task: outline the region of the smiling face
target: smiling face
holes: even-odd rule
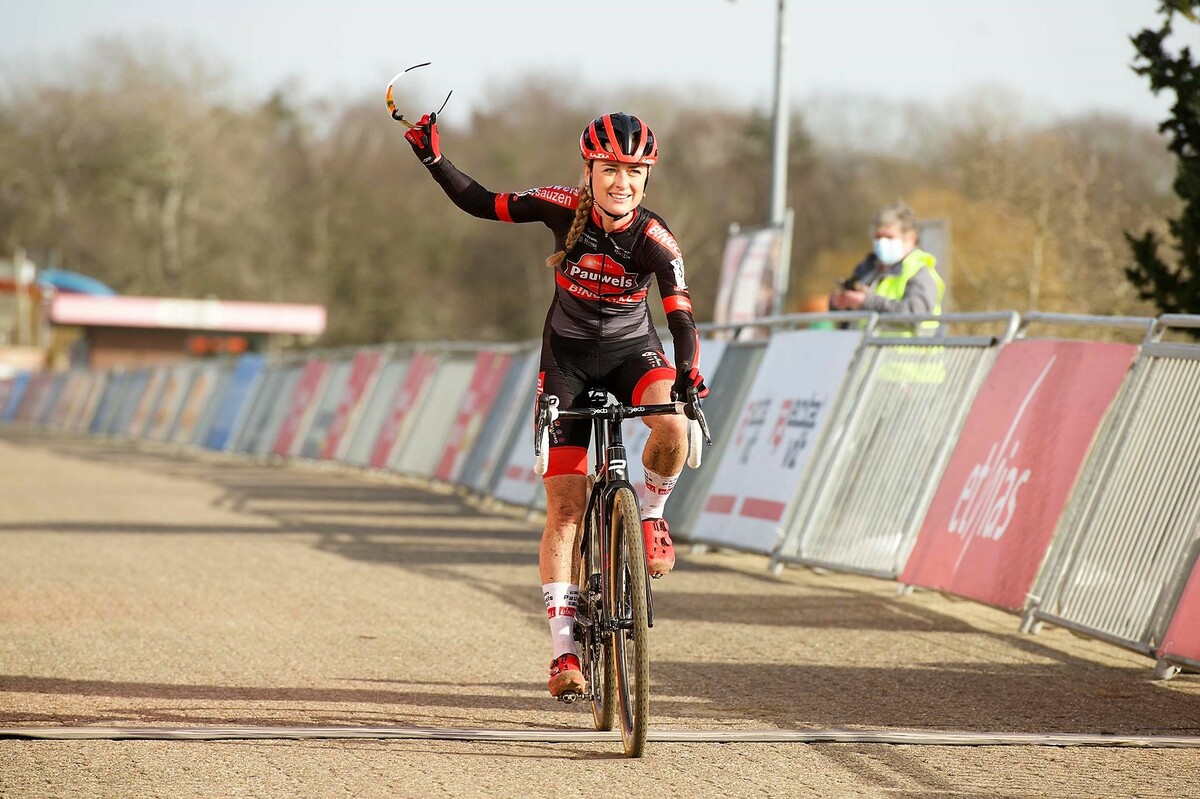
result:
[[[639,164],[626,164],[613,161],[597,160],[585,169],[585,176],[590,182],[594,202],[611,215],[617,217],[624,217],[638,207],[642,201],[649,170],[647,166]],[[608,221],[620,223],[603,214],[607,226]]]

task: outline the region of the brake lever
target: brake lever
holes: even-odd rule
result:
[[[541,456],[541,445],[544,431],[558,418],[557,408],[558,404],[558,397],[554,395],[543,394],[538,397],[539,410],[535,427],[535,435],[534,448],[535,456]]]
[[[689,419],[696,421],[699,425],[706,444],[712,446],[712,441],[706,419],[702,411],[700,398],[697,389],[691,386],[688,390],[688,402],[684,404],[685,414]]]

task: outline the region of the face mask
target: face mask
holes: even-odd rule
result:
[[[874,238],[873,243],[874,253],[879,261],[888,266],[895,264],[903,260],[906,253],[903,238]]]

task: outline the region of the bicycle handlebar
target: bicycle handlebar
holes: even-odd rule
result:
[[[557,419],[606,419],[612,421],[654,415],[682,414],[689,419],[689,452],[688,463],[693,469],[700,466],[700,440],[711,447],[712,441],[696,388],[689,388],[687,401],[648,405],[628,406],[618,403],[595,407],[558,409],[558,396],[543,394],[539,396],[534,445],[537,474],[544,475],[548,466],[549,428]],[[694,435],[693,428],[698,428],[699,435]]]

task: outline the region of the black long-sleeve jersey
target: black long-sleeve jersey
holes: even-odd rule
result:
[[[594,209],[576,244],[555,271],[556,288],[543,333],[548,339],[552,334],[577,341],[620,342],[646,337],[658,341],[646,300],[651,280],[656,278],[674,344],[676,363],[699,367],[699,342],[686,283],[681,249],[661,217],[639,206],[626,224],[612,232],[604,232],[598,209]],[[580,190],[574,187],[550,186],[535,188],[519,193],[494,193],[460,171],[444,156],[429,168],[432,175],[457,207],[479,218],[515,223],[542,222],[554,233],[556,250],[562,249],[579,203]]]

